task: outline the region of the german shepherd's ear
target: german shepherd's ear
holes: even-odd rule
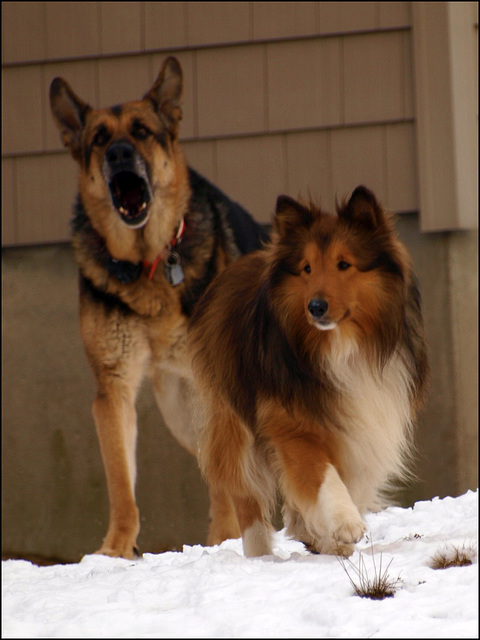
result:
[[[368,228],[372,229],[376,228],[385,222],[385,217],[382,208],[378,203],[375,196],[367,187],[360,185],[353,192],[347,204],[338,210],[339,217],[349,221],[361,224]]]
[[[178,124],[182,117],[181,101],[183,90],[183,76],[181,67],[176,57],[170,56],[164,62],[156,80],[150,91],[145,94],[144,99],[150,100],[153,104],[156,112],[167,127],[174,138],[178,133]]]
[[[85,124],[86,117],[91,107],[77,96],[66,81],[61,78],[55,77],[50,86],[50,104],[53,117],[60,131],[63,144],[69,149],[73,157],[79,162],[82,156],[81,149],[81,134]]]
[[[309,228],[313,221],[313,217],[310,210],[295,200],[285,195],[282,195],[277,198],[276,209],[273,222],[274,229],[281,237],[287,237],[302,227]]]

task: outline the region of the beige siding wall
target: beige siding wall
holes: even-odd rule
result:
[[[142,96],[153,82],[166,54],[177,54],[185,73],[184,117],[181,132],[190,163],[244,205],[261,221],[269,221],[276,197],[281,191],[295,197],[308,192],[329,208],[362,181],[375,190],[385,204],[395,210],[410,211],[418,208],[414,131],[411,14],[410,3],[236,2],[229,3],[167,2],[72,2],[7,2],[2,4],[2,107],[3,143],[2,238],[4,246],[66,241],[69,237],[68,220],[75,187],[75,167],[63,148],[49,112],[48,85],[57,74],[66,78],[81,97],[98,107]]]

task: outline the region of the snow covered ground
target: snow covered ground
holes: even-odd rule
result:
[[[391,507],[381,513],[367,515],[368,537],[361,542],[351,560],[355,566],[363,559],[369,579],[373,579],[382,561],[382,574],[389,562],[388,575],[392,581],[399,579],[396,595],[380,601],[356,596],[345,570],[336,557],[309,555],[301,544],[286,539],[282,532],[277,533],[274,555],[258,559],[244,558],[240,540],[230,540],[217,547],[187,546],[180,552],[170,552],[157,555],[147,554],[136,562],[88,554],[79,564],[38,567],[26,561],[12,560],[2,562],[3,598],[2,615],[2,638],[295,638],[478,638],[478,564],[476,559],[477,539],[478,490],[459,497],[420,502],[407,509]],[[453,543],[459,549],[473,550],[473,565],[436,570],[428,566],[436,552],[447,553]],[[358,579],[348,562],[345,566],[353,580]]]

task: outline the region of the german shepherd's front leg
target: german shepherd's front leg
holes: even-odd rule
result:
[[[107,309],[84,296],[80,305],[81,330],[87,355],[96,379],[97,393],[93,405],[93,414],[105,470],[110,504],[109,528],[99,552],[108,556],[132,558],[137,554],[136,542],[139,531],[139,516],[134,494],[136,475],[136,462],[135,458],[137,429],[135,404],[139,387],[144,375],[149,353],[146,339],[134,315],[126,315],[119,309]]]
[[[134,491],[136,472],[135,452],[136,436],[136,414],[134,406],[135,398],[122,384],[112,380],[99,391],[93,403],[93,413],[106,475],[110,506],[110,512],[108,532],[98,553],[115,557],[120,556],[132,559],[137,553],[136,542],[140,527],[138,510],[135,500]]]

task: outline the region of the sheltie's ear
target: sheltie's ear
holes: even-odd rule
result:
[[[309,209],[293,199],[285,195],[282,195],[277,198],[276,209],[273,222],[274,230],[282,237],[288,237],[300,228],[309,228],[313,221],[312,213]]]
[[[345,206],[338,210],[339,217],[352,222],[360,223],[368,228],[373,229],[385,222],[385,218],[382,209],[378,203],[374,194],[369,189],[360,184],[353,192],[348,202]]]

